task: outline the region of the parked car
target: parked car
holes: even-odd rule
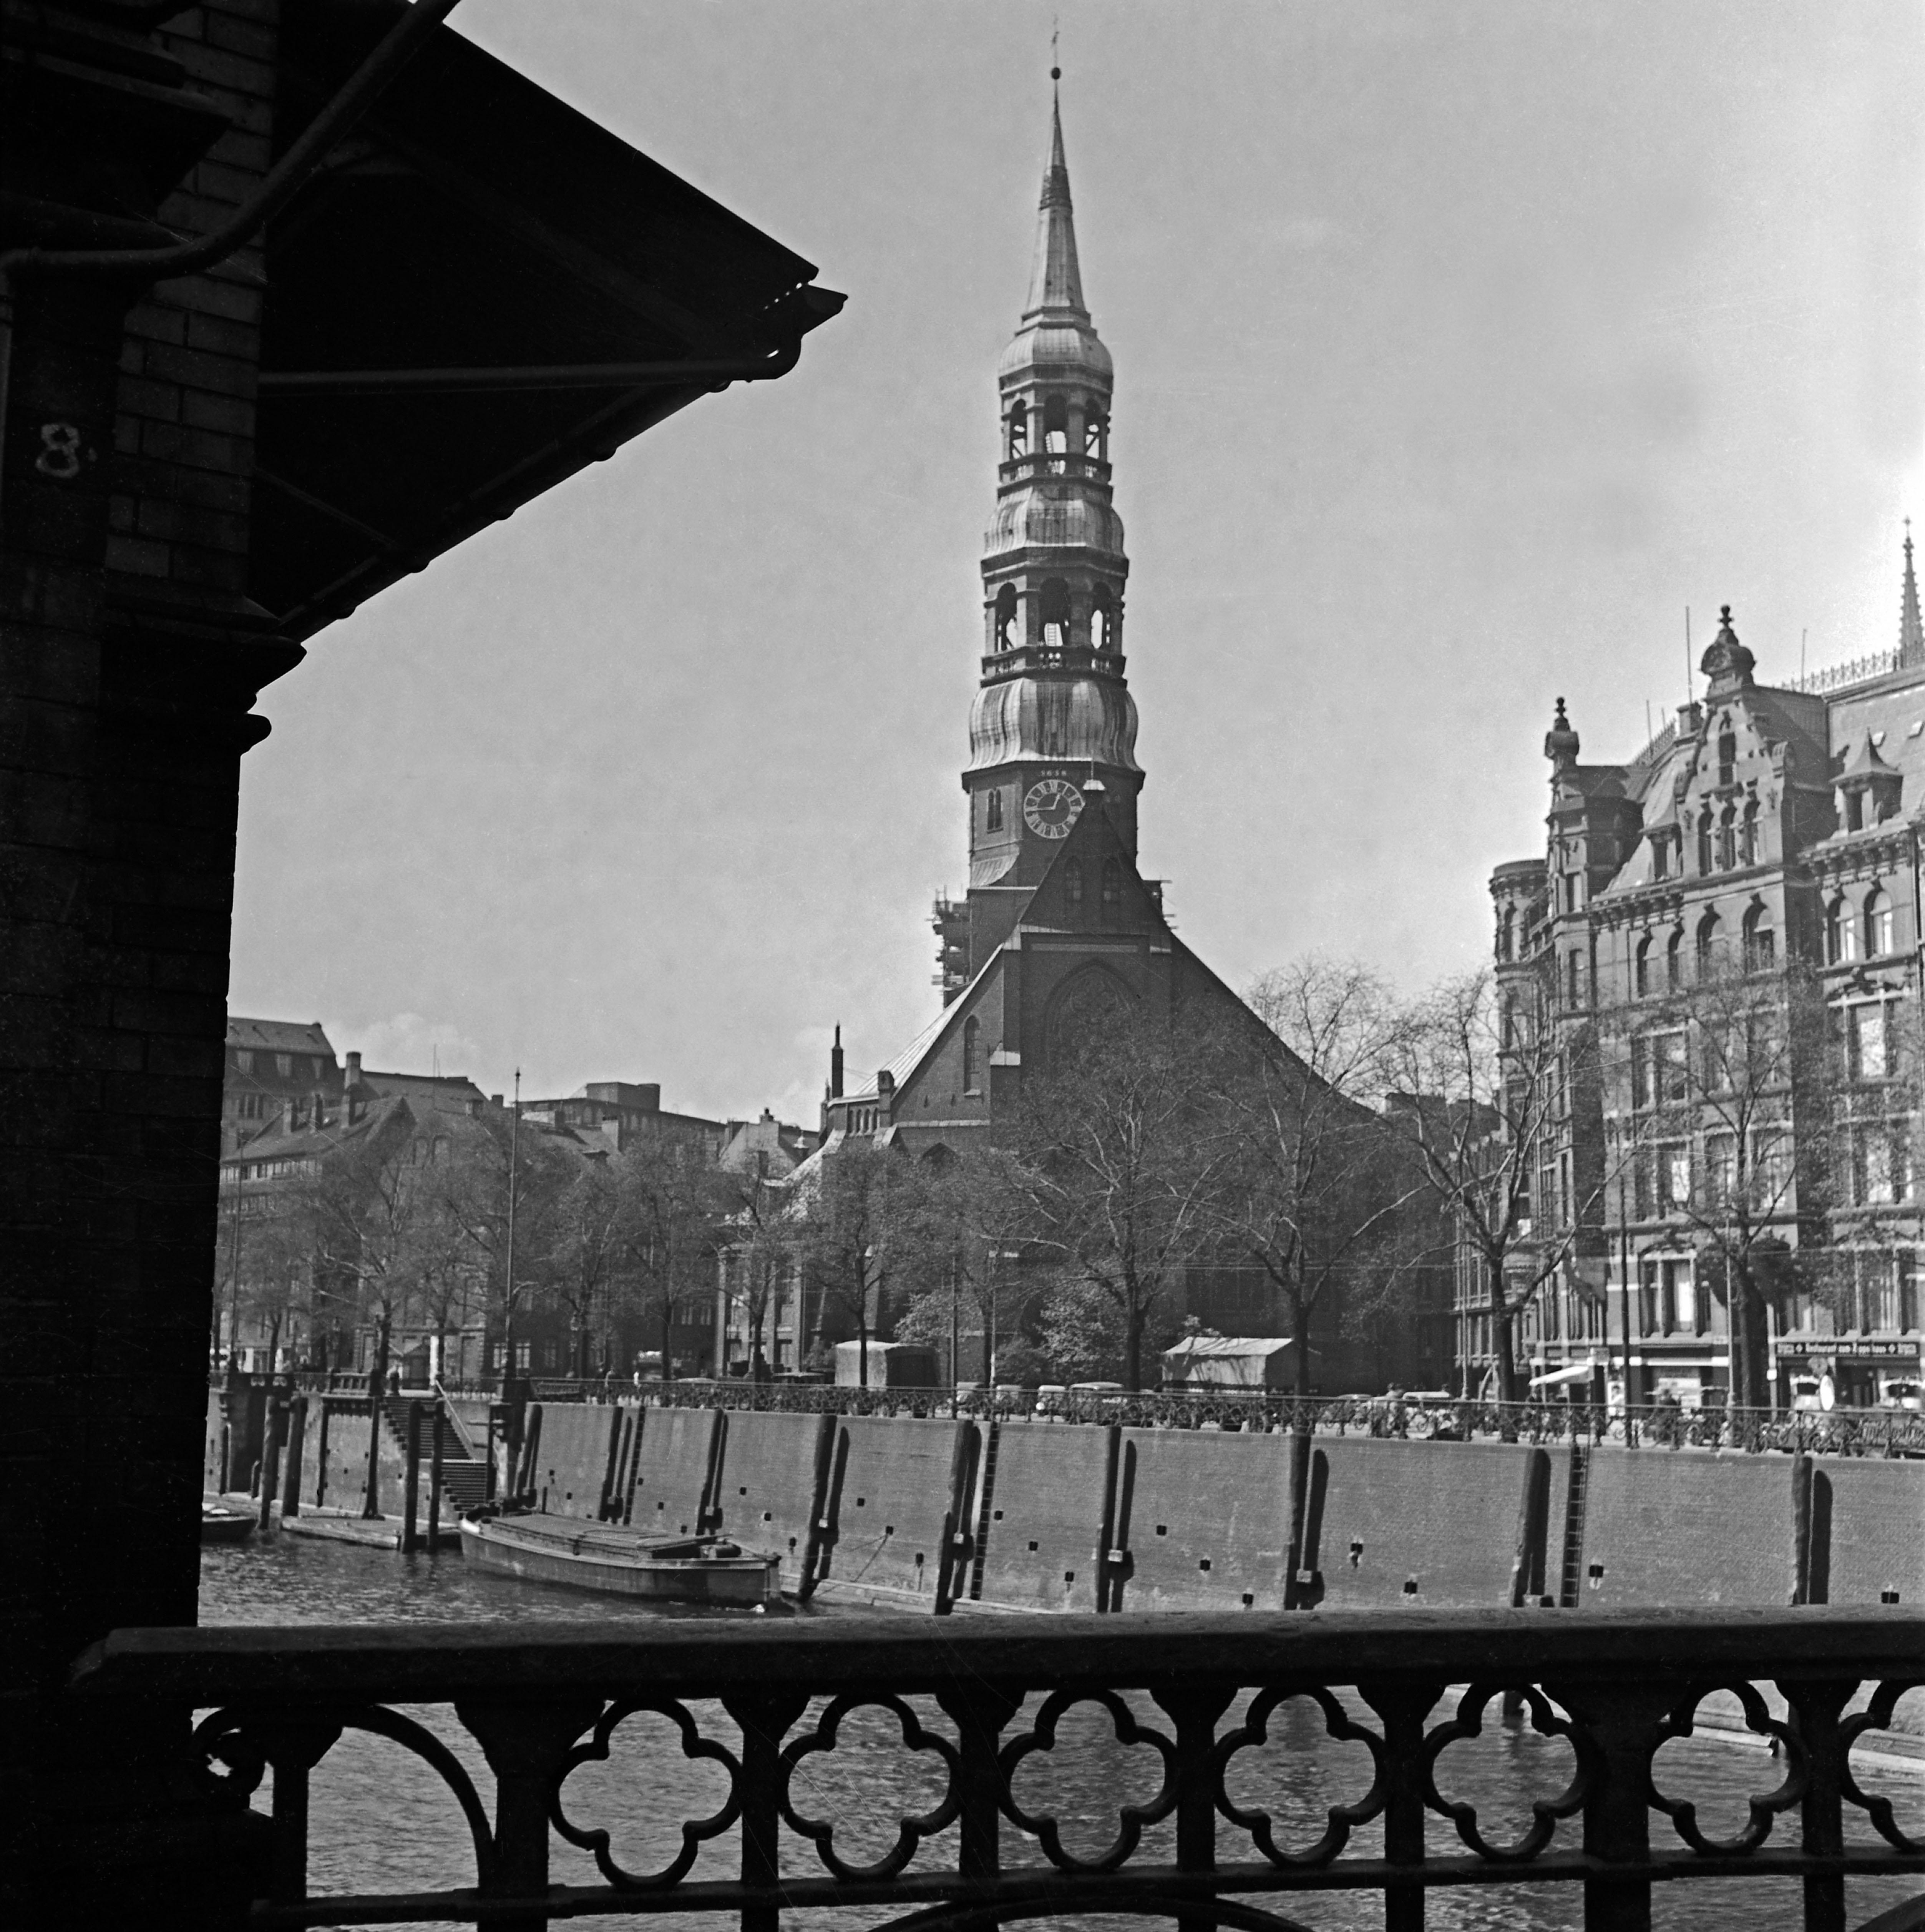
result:
[[[1883,1382],[1877,1406],[1884,1409],[1916,1412],[1925,1408],[1925,1384],[1911,1378],[1891,1378]]]

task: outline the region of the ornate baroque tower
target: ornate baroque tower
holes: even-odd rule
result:
[[[1137,716],[1123,676],[1123,590],[1128,570],[1121,521],[1113,506],[1110,443],[1113,368],[1083,299],[1059,105],[1054,109],[1028,296],[1018,328],[998,368],[1002,437],[997,504],[982,558],[985,632],[980,689],[971,710],[969,761],[961,778],[970,810],[969,904],[938,901],[934,924],[942,941],[939,982],[951,998],[1008,932],[1021,904],[1084,810],[1100,805],[1132,862],[1136,851],[1136,800],[1144,777],[1134,756]]]

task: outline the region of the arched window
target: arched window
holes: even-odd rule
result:
[[[1716,911],[1707,911],[1696,928],[1696,950],[1698,971],[1701,977],[1708,975],[1715,965],[1717,952],[1720,943],[1720,922]]]
[[[1567,956],[1567,979],[1568,1004],[1573,1006],[1582,1005],[1585,1000],[1586,978],[1585,954],[1581,951],[1574,950]]]
[[[1008,420],[1008,454],[1010,460],[1020,459],[1028,452],[1028,412],[1024,404],[1019,400],[1012,407]]]
[[[1720,814],[1717,838],[1717,857],[1720,870],[1729,870],[1735,868],[1738,862],[1737,848],[1736,814],[1735,807],[1727,804]]]
[[[1082,863],[1079,858],[1072,856],[1066,861],[1063,875],[1065,897],[1067,905],[1072,909],[1081,908],[1084,895],[1084,883]]]
[[[1516,911],[1513,907],[1507,906],[1502,912],[1498,924],[1497,956],[1501,962],[1510,962],[1515,956],[1516,931]]]
[[[1850,962],[1858,957],[1858,934],[1857,924],[1848,902],[1841,896],[1833,902],[1828,909],[1827,922],[1827,955],[1829,963],[1835,964]]]
[[[1039,615],[1044,644],[1059,649],[1068,644],[1071,614],[1070,598],[1067,584],[1060,578],[1047,579],[1040,587]]]
[[[991,788],[985,795],[985,829],[989,832],[1000,831],[1003,826],[1003,800],[1001,787]]]
[[[1638,942],[1634,956],[1634,988],[1636,997],[1646,997],[1654,990],[1651,976],[1651,956],[1653,944],[1652,936],[1647,933]]]
[[[1888,896],[1876,886],[1866,898],[1863,913],[1866,956],[1875,958],[1888,955],[1894,950],[1894,920],[1892,903]]]
[[[1114,649],[1113,610],[1108,590],[1099,587],[1093,595],[1090,610],[1090,644],[1098,652],[1105,652]]]
[[[1727,720],[1717,741],[1718,783],[1723,786],[1733,782],[1736,754],[1736,736]]]
[[[1681,926],[1672,932],[1667,943],[1666,958],[1666,982],[1669,988],[1677,988],[1683,985],[1684,930]]]
[[[1747,970],[1753,973],[1771,969],[1775,963],[1775,934],[1771,925],[1769,910],[1760,902],[1754,902],[1746,913],[1744,926],[1744,960]]]
[[[1093,398],[1086,402],[1084,416],[1084,454],[1099,460],[1107,460],[1108,419],[1098,402]]]
[[[963,1030],[963,1085],[964,1091],[974,1094],[981,1091],[980,1030],[979,1020],[973,1016],[966,1020]]]
[[[994,650],[1000,653],[1013,648],[1018,640],[1016,633],[1018,612],[1018,596],[1014,585],[1005,583],[998,591],[994,605]]]
[[[1714,869],[1713,858],[1712,817],[1708,806],[1701,813],[1697,826],[1697,844],[1698,870],[1701,875],[1708,874]]]
[[[1108,858],[1104,860],[1102,876],[1102,904],[1105,914],[1119,910],[1121,905],[1123,892],[1121,868],[1115,858]]]
[[[1759,808],[1757,801],[1754,799],[1747,801],[1745,806],[1740,832],[1738,861],[1741,865],[1749,866],[1759,862]]]
[[[1066,400],[1061,395],[1052,395],[1048,398],[1044,408],[1042,448],[1048,453],[1059,454],[1068,453],[1068,414]]]

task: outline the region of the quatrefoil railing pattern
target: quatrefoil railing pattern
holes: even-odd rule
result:
[[[960,1808],[958,1753],[947,1739],[925,1729],[913,1709],[898,1696],[857,1693],[838,1697],[829,1703],[812,1732],[790,1744],[783,1753],[782,1816],[791,1828],[811,1841],[822,1863],[840,1880],[881,1879],[895,1876],[907,1866],[922,1840],[946,1828],[955,1818]],[[938,1804],[923,1814],[901,1817],[896,1845],[883,1857],[866,1865],[850,1865],[835,1852],[833,1845],[834,1823],[806,1816],[794,1807],[795,1772],[811,1754],[835,1750],[841,1723],[853,1711],[866,1706],[886,1709],[897,1718],[903,1744],[910,1751],[932,1753],[944,1764],[947,1775],[945,1792]]]
[[[558,1770],[550,1808],[550,1822],[564,1838],[590,1852],[603,1876],[618,1890],[635,1892],[670,1887],[682,1880],[694,1866],[703,1844],[727,1831],[738,1820],[742,1810],[741,1765],[735,1756],[720,1744],[702,1736],[686,1706],[673,1699],[628,1698],[610,1704],[598,1719],[590,1737],[568,1753]],[[564,1787],[572,1773],[589,1762],[607,1761],[612,1736],[622,1721],[646,1713],[662,1716],[676,1726],[683,1757],[720,1763],[728,1774],[730,1786],[724,1804],[706,1819],[681,1822],[682,1848],[670,1863],[653,1874],[637,1874],[621,1866],[612,1856],[610,1834],[604,1828],[579,1828],[568,1820],[562,1803]]]
[[[103,1694],[169,1700],[199,1715],[181,1731],[191,1775],[210,1808],[271,1809],[271,1861],[248,1923],[257,1932],[313,1924],[478,1920],[519,1932],[563,1919],[669,1913],[764,1932],[889,1907],[895,1932],[955,1932],[1038,1918],[1153,1916],[1274,1931],[1297,1924],[1286,1894],[1376,1890],[1390,1926],[1418,1923],[1427,1887],[1559,1882],[1597,1928],[1642,1924],[1652,1888],[1702,1878],[1799,1880],[1811,1932],[1850,1932],[1854,1884],[1925,1886],[1925,1842],[1864,1769],[1870,1750],[1904,1750],[1910,1691],[1924,1690],[1925,1618],[1911,1610],[1694,1618],[1674,1612],[1345,1614],[1342,1617],[806,1620],[737,1633],[690,1621],[632,1637],[585,1625],[569,1645],[522,1639],[445,1658],[283,1632],[237,1665],[216,1632],[170,1634],[172,1679],[150,1657],[99,1665]],[[454,1797],[472,1853],[472,1882],[452,1889],[310,1899],[306,1862],[309,1783],[340,1776],[328,1755],[350,1731],[388,1740],[380,1778],[438,1783]],[[1707,1698],[1717,1692],[1778,1755],[1761,1796]],[[1531,1727],[1504,1741],[1504,1784],[1477,1750],[1500,1696]],[[712,1767],[721,1800],[697,1818],[682,1766]],[[1512,1836],[1480,1820],[1493,1788],[1528,1814]],[[902,1768],[919,1763],[940,1779],[931,1801],[895,1795]],[[637,1829],[664,1849],[660,1865],[637,1869],[616,1852]],[[1155,1790],[1127,1802],[1114,1787],[1119,1763],[1154,1774]],[[856,1855],[855,1810],[883,1826],[877,1856]],[[1039,1802],[1027,1782],[1044,1766],[1072,1800]],[[1735,1802],[1743,1826],[1722,1837],[1705,1817]],[[1726,1734],[1724,1769],[1702,1754],[1708,1720]],[[1071,1847],[1072,1820],[1102,1849]]]

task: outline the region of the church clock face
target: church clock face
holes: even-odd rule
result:
[[[1054,840],[1067,837],[1083,809],[1084,798],[1075,786],[1063,779],[1052,778],[1041,780],[1028,790],[1024,800],[1024,820],[1031,832],[1042,838]]]

